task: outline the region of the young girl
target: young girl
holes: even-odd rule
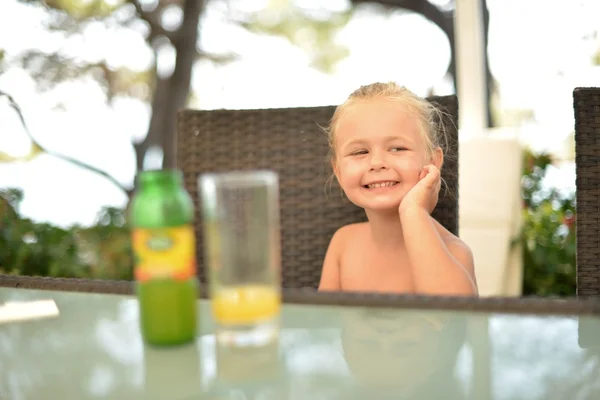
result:
[[[331,153],[331,162],[335,176],[345,194],[354,204],[365,209],[369,222],[348,225],[341,228],[332,237],[324,262],[319,290],[330,290],[476,296],[477,292],[472,253],[467,245],[432,218],[430,214],[437,204],[440,187],[440,169],[443,163],[442,145],[445,139],[433,121],[437,110],[432,104],[394,83],[376,83],[357,89],[335,112],[328,131]]]

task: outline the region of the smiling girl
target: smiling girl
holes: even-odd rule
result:
[[[445,141],[444,132],[434,122],[439,111],[431,103],[394,83],[376,83],[357,89],[344,103],[337,107],[328,130],[332,165],[335,177],[349,200],[365,210],[369,222],[348,225],[341,228],[332,237],[324,262],[319,290],[331,290],[477,296],[477,290],[472,253],[466,244],[447,230],[429,215],[437,204],[441,181],[440,176],[444,154],[442,146]]]

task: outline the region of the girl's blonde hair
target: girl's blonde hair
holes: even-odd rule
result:
[[[420,135],[424,141],[428,157],[433,156],[434,152],[437,148],[441,148],[444,155],[448,147],[448,139],[442,122],[443,112],[430,102],[416,95],[404,87],[399,85],[394,82],[382,83],[378,82],[371,84],[362,86],[349,95],[346,101],[338,106],[335,111],[326,132],[328,137],[330,152],[330,160],[334,162],[336,157],[335,148],[336,132],[341,118],[348,107],[358,102],[373,99],[388,99],[407,107],[408,111],[416,117]]]

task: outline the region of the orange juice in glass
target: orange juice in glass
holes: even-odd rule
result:
[[[209,286],[213,317],[217,326],[217,339],[220,344],[230,344],[238,346],[262,346],[277,337],[281,298],[280,281],[280,240],[278,178],[273,171],[236,171],[237,172],[203,174],[199,180],[203,218],[205,262],[209,269]]]

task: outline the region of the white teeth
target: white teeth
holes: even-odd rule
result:
[[[369,189],[376,188],[384,187],[393,186],[397,184],[397,182],[391,181],[386,181],[388,182],[383,182],[379,183],[369,184],[368,187]]]

